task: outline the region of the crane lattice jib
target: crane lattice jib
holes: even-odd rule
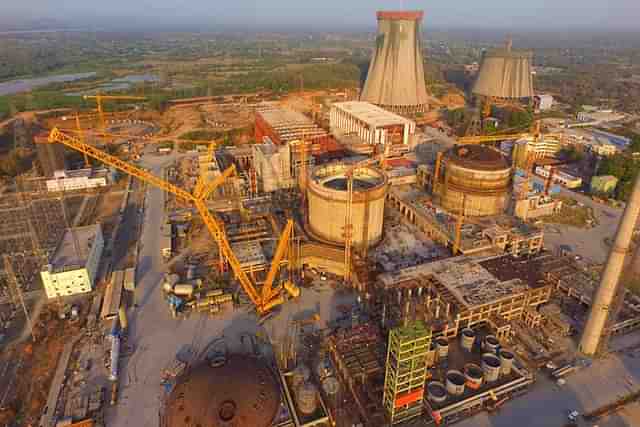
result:
[[[266,312],[265,307],[271,306],[270,302],[261,301],[257,292],[246,274],[242,269],[239,261],[233,252],[222,228],[207,207],[204,200],[195,198],[192,194],[169,183],[142,169],[129,164],[92,146],[83,143],[77,139],[67,135],[55,128],[49,134],[48,141],[52,143],[57,142],[75,150],[86,154],[108,165],[168,192],[183,200],[193,203],[202,217],[203,221],[209,232],[218,244],[219,249],[227,260],[244,290],[255,305],[260,314]]]
[[[285,229],[281,235],[268,273],[262,289],[262,299],[267,300],[273,297],[274,294],[273,289],[273,284],[280,267],[280,263],[285,255],[287,254],[289,247],[289,242],[293,231],[294,225],[292,220],[288,220]]]

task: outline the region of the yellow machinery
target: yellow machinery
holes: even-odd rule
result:
[[[124,100],[135,101],[146,100],[146,97],[128,96],[119,96],[103,95],[99,93],[95,95],[86,95],[82,98],[86,100],[90,99],[94,99],[96,101],[99,119],[102,130],[106,130],[106,123],[105,114],[103,108],[103,101],[108,100]]]
[[[235,167],[227,169],[220,177],[208,184],[196,184],[196,191],[192,194],[142,169],[129,164],[73,137],[65,134],[55,128],[49,133],[48,143],[60,143],[143,181],[157,187],[174,195],[179,199],[194,204],[209,232],[216,242],[222,259],[227,261],[243,289],[256,308],[258,314],[262,315],[284,302],[283,289],[287,290],[293,297],[299,294],[298,288],[293,283],[273,289],[271,285],[259,292],[243,270],[239,261],[233,252],[222,225],[208,208],[205,201],[209,194],[229,176],[235,172]],[[275,268],[279,268],[280,262],[278,261]]]

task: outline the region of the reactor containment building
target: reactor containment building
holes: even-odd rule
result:
[[[360,100],[372,103],[392,112],[408,115],[426,111],[428,106],[428,96],[426,90],[421,38],[421,23],[423,16],[423,11],[377,11],[378,29],[376,45]]]
[[[328,243],[342,245],[345,241],[345,226],[348,200],[347,181],[346,172],[351,165],[343,163],[335,163],[316,167],[311,173],[307,188],[307,194],[309,217],[309,230],[313,236]],[[372,246],[378,243],[382,237],[385,199],[387,194],[388,184],[388,177],[381,171],[372,167],[360,167],[353,171],[352,227],[353,233],[353,243],[354,247]]]

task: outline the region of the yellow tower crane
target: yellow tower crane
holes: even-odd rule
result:
[[[259,291],[243,270],[239,261],[233,251],[225,233],[223,226],[206,205],[205,201],[209,194],[229,176],[236,171],[232,167],[217,179],[208,184],[198,184],[194,195],[140,168],[136,167],[83,142],[54,128],[49,134],[48,143],[59,143],[89,156],[121,171],[172,194],[178,198],[193,204],[200,215],[209,232],[216,242],[221,254],[230,265],[235,276],[253,304],[254,304],[259,315],[263,315],[284,302],[283,290],[287,290],[292,296],[297,296],[299,292],[294,284],[281,286],[274,289],[271,285],[266,289]]]
[[[147,99],[145,97],[131,96],[103,95],[99,93],[95,95],[86,95],[82,98],[86,100],[92,99],[96,101],[98,114],[100,122],[101,128],[103,131],[106,130],[106,124],[105,115],[103,107],[103,101],[108,100],[138,101],[142,101]]]

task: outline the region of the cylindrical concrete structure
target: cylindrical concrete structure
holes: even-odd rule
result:
[[[462,348],[465,350],[470,352],[472,350],[475,340],[476,336],[475,332],[471,329],[470,328],[466,328],[461,331],[460,339]]]
[[[499,341],[495,336],[491,335],[487,335],[484,339],[483,344],[483,350],[484,352],[496,354],[499,346],[500,345]]]
[[[511,351],[505,350],[500,350],[499,354],[501,366],[501,375],[509,375],[512,370],[515,357]]]
[[[423,18],[423,11],[381,11],[377,13],[378,29],[374,54],[370,64],[366,81],[361,94],[360,100],[369,102],[398,113],[407,114],[426,111],[428,104],[428,98],[425,81],[422,48],[421,22]]]
[[[501,363],[499,358],[495,354],[489,353],[485,353],[482,357],[482,370],[484,373],[484,380],[487,382],[492,382],[497,381],[500,375],[501,367]]]
[[[451,370],[446,373],[446,388],[449,394],[453,396],[458,396],[464,393],[465,387],[465,376],[459,371],[455,370]]]
[[[296,392],[296,401],[298,408],[300,412],[306,415],[312,414],[317,408],[317,400],[318,390],[314,385],[309,383],[305,383],[298,388]]]
[[[438,178],[441,183],[439,190],[442,206],[447,210],[456,214],[462,213],[468,217],[475,217],[497,215],[504,213],[511,192],[512,172],[511,167],[503,155],[497,150],[481,145],[465,145],[452,148],[443,156],[442,165],[444,169],[444,177]]]
[[[447,357],[448,356],[449,348],[449,344],[446,338],[442,337],[440,337],[435,340],[436,345],[436,349],[438,356],[439,359],[441,360]]]
[[[614,243],[611,248],[606,266],[602,275],[601,280],[591,307],[590,314],[582,335],[579,348],[584,355],[594,355],[598,350],[600,340],[608,318],[610,310],[613,305],[624,263],[625,256],[629,249],[635,225],[640,213],[640,175],[637,176],[631,196],[628,201],[621,221],[619,225]]]
[[[473,363],[467,363],[464,368],[464,373],[466,381],[470,388],[477,389],[482,385],[483,381],[483,377],[484,373],[481,367]]]
[[[350,166],[341,162],[317,167],[311,173],[307,188],[307,197],[309,208],[309,225],[311,234],[318,239],[332,243],[344,244],[344,232],[348,197],[346,173]],[[363,167],[353,170],[353,196],[351,222],[352,226],[352,241],[354,247],[361,247],[365,239],[371,247],[378,243],[382,237],[385,198],[387,193],[388,181],[386,174],[379,170],[372,167]]]
[[[511,49],[510,41],[505,48],[490,50],[484,53],[480,64],[480,68],[472,90],[473,94],[486,97],[492,97],[504,99],[532,98],[534,95],[532,69],[532,52],[526,51],[515,51]]]
[[[447,391],[444,385],[440,382],[436,381],[433,381],[427,384],[427,398],[431,401],[435,403],[441,403],[445,401],[447,397]]]

